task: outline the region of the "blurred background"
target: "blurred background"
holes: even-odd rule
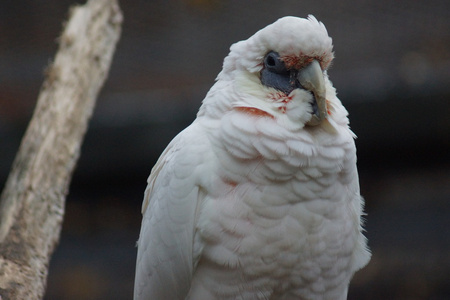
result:
[[[357,273],[351,285],[348,299],[450,299],[450,6],[448,0],[408,1],[359,1],[275,0],[271,1],[167,0],[129,0],[120,2],[125,18],[122,36],[115,55],[109,78],[100,95],[68,196],[61,241],[51,261],[46,299],[132,299],[136,248],[141,219],[140,208],[147,177],[154,163],[170,140],[193,120],[201,101],[213,82],[232,43],[247,38],[261,28],[286,15],[305,16],[312,14],[325,24],[334,42],[336,58],[329,73],[342,101],[350,113],[351,126],[357,136],[361,190],[366,199],[367,235],[373,256],[369,265]],[[57,51],[57,40],[71,5],[84,2],[72,0],[47,1],[25,0],[1,0],[0,7],[0,184],[2,188],[35,104],[44,72]]]

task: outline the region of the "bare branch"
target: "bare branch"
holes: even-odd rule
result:
[[[60,46],[53,64],[48,68],[33,117],[26,132],[1,197],[0,208],[0,296],[1,300],[12,299],[42,299],[45,289],[49,260],[59,239],[65,204],[65,199],[73,171],[80,153],[81,144],[94,108],[96,98],[107,76],[115,47],[120,35],[122,16],[117,0],[89,0],[87,4],[71,9],[70,18],[60,39]]]

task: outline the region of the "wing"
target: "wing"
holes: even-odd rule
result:
[[[198,169],[204,160],[204,152],[208,150],[204,143],[198,140],[199,128],[192,125],[177,136],[167,147],[152,170],[144,196],[142,209],[143,217],[138,245],[134,294],[134,299],[185,299],[190,287],[194,267],[193,248],[193,243],[197,210],[198,204],[201,199],[197,182]]]

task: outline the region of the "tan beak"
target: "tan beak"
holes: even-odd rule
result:
[[[299,71],[298,79],[303,88],[313,93],[317,107],[314,111],[310,120],[305,125],[314,126],[318,125],[327,118],[327,114],[326,93],[324,77],[322,70],[318,61],[314,59],[309,65]]]

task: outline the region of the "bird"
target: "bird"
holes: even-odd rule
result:
[[[194,121],[170,142],[152,169],[142,204],[142,223],[138,241],[134,293],[134,300],[155,299],[221,300],[226,299],[329,299],[338,300],[347,299],[349,283],[355,273],[369,262],[371,256],[364,233],[364,200],[360,193],[355,141],[356,136],[349,127],[348,113],[338,98],[327,72],[334,58],[333,44],[323,23],[310,15],[306,18],[286,16],[263,28],[247,39],[233,44],[213,85],[204,98]]]

